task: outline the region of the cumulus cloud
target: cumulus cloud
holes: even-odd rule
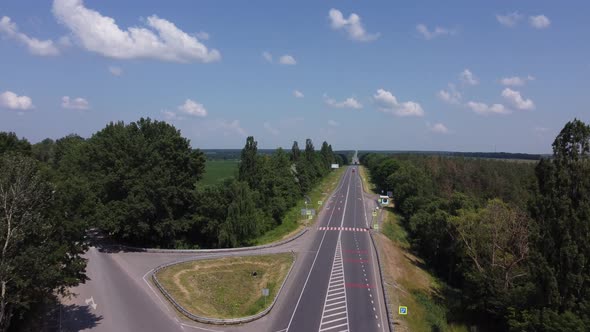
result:
[[[366,42],[375,40],[379,37],[379,33],[370,34],[366,31],[361,22],[361,18],[355,13],[350,14],[348,18],[344,18],[342,12],[336,9],[332,8],[329,12],[329,18],[332,28],[336,30],[343,30],[347,33],[349,38],[356,41],[361,41]]]
[[[272,126],[270,122],[264,122],[263,126],[267,131],[276,136],[277,135],[279,135],[279,130],[278,130]]]
[[[62,98],[62,102],[61,106],[66,109],[85,110],[89,109],[90,107],[89,102],[85,99],[80,97],[76,98],[71,98],[68,96],[63,96]]]
[[[14,39],[26,46],[31,54],[42,56],[52,56],[59,55],[59,51],[55,44],[52,40],[41,40],[27,36],[27,35],[19,31],[16,23],[12,22],[10,17],[4,15],[0,20],[0,33],[7,37]]]
[[[458,91],[457,90],[454,84],[449,84],[449,88],[446,90],[440,90],[437,94],[438,97],[442,100],[448,103],[453,104],[459,104],[461,101],[462,96],[460,92]]]
[[[279,63],[285,65],[294,65],[297,63],[294,57],[290,55],[284,55],[279,58]]]
[[[529,24],[534,28],[538,29],[542,29],[546,28],[550,26],[551,22],[548,17],[547,17],[543,15],[539,15],[537,16],[530,16],[529,19]]]
[[[195,35],[198,39],[205,40],[209,40],[210,36],[209,33],[208,33],[204,31],[200,31],[200,32],[195,33]]]
[[[163,109],[165,110],[161,110],[161,113],[164,119],[168,121],[177,120],[183,119],[176,114],[176,113],[169,110]]]
[[[297,98],[304,98],[304,94],[298,90],[294,90],[293,92],[293,96]]]
[[[378,110],[385,113],[390,113],[400,117],[415,116],[420,117],[424,116],[424,112],[420,104],[416,102],[412,101],[402,102],[398,102],[397,98],[389,91],[382,89],[378,89],[376,94],[372,97],[378,106]]]
[[[239,120],[228,121],[222,120],[218,120],[213,124],[213,128],[216,130],[220,130],[222,131],[224,135],[235,134],[237,134],[241,136],[247,136],[247,134],[245,130],[241,127]]]
[[[266,51],[265,50],[262,54],[262,56],[267,62],[272,63],[273,59],[272,54]]]
[[[522,15],[517,12],[512,12],[504,15],[496,15],[496,18],[498,22],[504,26],[508,27],[512,27],[516,25],[523,17]]]
[[[426,25],[422,24],[418,24],[415,29],[427,40],[429,40],[438,37],[438,36],[451,35],[455,34],[455,30],[450,29],[436,26],[431,32]]]
[[[358,102],[355,98],[351,97],[348,98],[341,102],[338,102],[334,99],[326,95],[324,95],[324,102],[329,106],[335,108],[347,108],[358,109],[362,109],[363,105]]]
[[[507,86],[521,86],[525,85],[527,81],[531,81],[536,79],[533,76],[529,75],[526,77],[517,77],[519,76],[508,77],[502,78],[500,81],[501,84]]]
[[[461,72],[459,76],[461,81],[462,82],[469,85],[477,85],[479,82],[477,78],[474,75],[469,69],[465,69],[465,70]]]
[[[1,107],[13,110],[21,110],[21,111],[34,109],[34,106],[30,97],[26,96],[20,96],[13,92],[9,91],[4,91],[6,92],[0,93],[0,107]]]
[[[123,72],[122,68],[115,66],[109,66],[108,69],[111,74],[115,76],[121,76]]]
[[[523,110],[533,110],[535,107],[534,103],[531,99],[527,99],[523,98],[520,92],[513,90],[509,88],[505,88],[502,92],[502,96],[511,103],[518,109]]]
[[[470,101],[465,105],[468,107],[474,112],[481,115],[496,114],[510,114],[511,110],[505,107],[504,105],[500,104],[487,105],[487,104],[479,102]]]
[[[147,27],[130,27],[126,29],[122,29],[116,24],[115,19],[103,15],[97,11],[85,7],[83,0],[53,0],[53,13],[60,23],[67,27],[83,47],[89,51],[98,53],[104,56],[120,59],[146,58],[184,63],[197,61],[207,63],[221,60],[221,55],[217,49],[209,49],[194,36],[192,36],[181,30],[173,23],[155,15],[149,16],[146,20]]]
[[[338,127],[340,124],[337,122],[333,120],[328,120],[328,125],[332,127]]]
[[[428,127],[431,132],[439,134],[447,134],[451,132],[449,130],[444,124],[440,123],[436,123],[433,125],[428,124]]]
[[[190,99],[186,99],[185,103],[179,106],[178,105],[178,110],[183,113],[189,115],[199,117],[203,117],[207,116],[207,111],[203,105],[194,101]]]

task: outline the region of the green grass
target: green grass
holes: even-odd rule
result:
[[[310,224],[314,222],[317,217],[312,220],[308,220],[301,216],[301,209],[305,207],[305,202],[303,198],[298,201],[298,203],[287,212],[281,224],[252,241],[252,245],[262,245],[280,240],[295,232],[304,226],[307,222]],[[307,208],[316,208],[316,216],[323,206],[318,206],[318,201],[326,201],[326,200],[336,187],[343,173],[345,168],[343,167],[329,173],[308,195],[312,202]]]
[[[293,262],[293,256],[289,253],[269,255],[232,257],[218,259],[194,261],[173,265],[158,272],[157,277],[164,288],[186,309],[193,314],[213,318],[235,318],[253,315],[262,311],[271,304],[282,284]],[[262,294],[262,288],[269,288],[269,295],[266,299]],[[255,270],[257,276],[252,276]]]
[[[204,185],[212,185],[220,183],[227,179],[235,177],[237,173],[239,162],[238,160],[207,160],[205,166],[205,173],[200,183]]]

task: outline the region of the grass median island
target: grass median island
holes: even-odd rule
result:
[[[289,253],[254,256],[230,257],[218,259],[191,261],[170,266],[159,271],[157,277],[160,283],[173,298],[187,310],[193,314],[213,318],[237,318],[253,315],[260,312],[270,305],[280,288],[293,262],[293,255]],[[262,295],[262,288],[269,288],[269,296],[265,299]]]

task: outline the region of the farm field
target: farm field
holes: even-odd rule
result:
[[[205,167],[205,173],[202,180],[201,179],[200,184],[205,185],[212,185],[223,182],[225,180],[233,177],[237,175],[239,160],[207,160]]]

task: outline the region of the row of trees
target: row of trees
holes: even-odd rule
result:
[[[34,145],[12,133],[0,133],[0,264],[0,331],[26,320],[37,305],[55,294],[67,294],[67,288],[85,280],[85,260],[80,256],[86,249],[85,232],[92,227],[100,229],[115,239],[133,245],[171,248],[224,247],[247,245],[258,236],[280,224],[288,210],[330,170],[330,163],[342,162],[325,141],[320,151],[316,151],[311,140],[306,141],[305,150],[299,151],[296,141],[290,153],[279,148],[271,155],[258,154],[255,139],[249,136],[242,152],[237,177],[215,186],[199,186],[206,160],[202,152],[193,148],[170,123],[142,119],[128,124],[121,122],[111,123],[88,139],[75,135],[70,135],[55,141],[48,139]]]
[[[587,331],[590,325],[590,127],[578,119],[567,124],[553,143],[553,158],[542,160],[537,164],[430,156],[403,155],[391,156],[368,154],[360,158],[369,169],[373,180],[380,189],[393,191],[396,207],[411,238],[413,248],[425,260],[436,275],[461,292],[461,300],[452,311],[465,313],[462,319],[481,326],[492,326],[491,330],[536,331]]]

